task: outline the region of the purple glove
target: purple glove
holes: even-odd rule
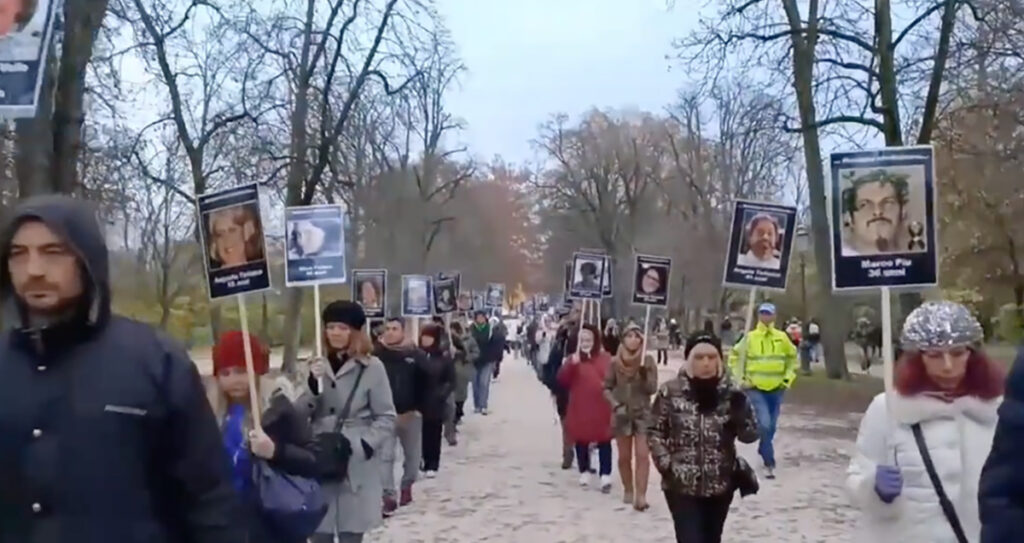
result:
[[[880,465],[876,467],[875,482],[874,486],[876,493],[884,503],[890,504],[901,494],[903,486],[903,479],[901,471],[898,467]]]

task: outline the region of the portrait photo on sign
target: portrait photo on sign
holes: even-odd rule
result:
[[[928,250],[928,224],[925,201],[926,197],[924,169],[918,165],[879,168],[871,167],[842,169],[840,181],[841,231],[841,257],[852,257],[891,254],[922,253]]]
[[[340,283],[346,281],[346,271],[344,231],[344,216],[340,205],[288,207],[285,210],[286,285]]]
[[[636,255],[635,262],[633,304],[666,306],[668,302],[668,293],[670,282],[671,258],[648,255]]]
[[[259,191],[257,185],[249,185],[201,195],[196,199],[200,224],[200,232],[211,297],[214,298],[263,290],[270,287],[269,267],[266,258],[266,247],[260,209]]]
[[[402,275],[402,312],[403,316],[428,316],[432,315],[431,293],[431,277],[426,275]]]
[[[500,283],[490,283],[487,285],[486,298],[485,302],[488,308],[502,308],[504,304],[505,292],[505,285]]]
[[[775,289],[785,289],[790,254],[795,233],[796,207],[773,203],[736,200],[734,206],[729,249],[724,274],[724,285]]]
[[[934,151],[929,145],[836,153],[831,154],[832,208],[833,283],[834,289],[872,288],[881,286],[928,287],[938,284],[938,249],[935,210]]]
[[[606,256],[597,254],[585,253],[575,253],[573,260],[573,280],[569,293],[576,298],[600,299],[603,295],[602,280]]]
[[[387,271],[382,269],[375,269],[371,270],[352,270],[352,290],[354,300],[362,306],[365,313],[368,317],[383,317],[385,313],[386,303]]]
[[[485,292],[481,291],[473,291],[472,293],[473,301],[472,310],[477,311],[483,311],[487,309],[487,305],[485,303]]]
[[[48,17],[51,5],[51,0],[0,0],[0,62],[27,61],[34,61],[40,58],[47,32]]]
[[[446,314],[457,310],[457,297],[454,277],[453,278],[434,279],[433,286],[434,313],[438,315]]]
[[[457,307],[458,311],[463,312],[473,311],[473,293],[468,291],[462,291],[458,294],[457,301]]]

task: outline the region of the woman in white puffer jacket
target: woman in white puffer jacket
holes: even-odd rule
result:
[[[887,399],[884,393],[875,397],[861,421],[855,452],[848,468],[847,487],[854,503],[863,513],[856,542],[953,543],[978,542],[980,535],[977,494],[980,474],[991,446],[1004,380],[1003,371],[989,360],[979,346],[984,336],[979,323],[964,306],[950,302],[928,302],[912,312],[906,321],[900,341],[904,351],[896,366],[895,391]],[[914,426],[920,427],[920,435],[953,511],[951,516],[944,512],[915,437]],[[953,526],[959,523],[961,536]]]

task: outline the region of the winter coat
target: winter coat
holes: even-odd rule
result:
[[[425,394],[421,410],[424,420],[431,421],[439,421],[444,419],[446,414],[448,397],[453,392],[455,384],[455,369],[453,359],[447,355],[447,351],[439,351],[435,353],[427,352],[424,364],[424,374],[425,380],[424,384]]]
[[[565,419],[566,434],[576,443],[597,443],[612,440],[611,421],[612,409],[604,395],[604,383],[611,364],[610,356],[603,351],[599,351],[590,358],[579,362],[572,362],[579,359],[579,355],[574,353],[563,364],[558,373],[557,380],[568,392],[568,404]]]
[[[847,488],[855,505],[861,509],[862,516],[856,541],[873,543],[893,541],[941,543],[955,543],[955,536],[940,507],[935,490],[929,478],[911,430],[911,424],[920,423],[933,462],[947,495],[954,506],[969,541],[978,542],[980,537],[978,486],[981,470],[991,447],[1000,400],[985,401],[972,397],[963,397],[949,403],[923,395],[907,397],[896,394],[890,396],[892,416],[887,410],[885,393],[876,396],[863,416],[854,453],[847,471]],[[883,503],[874,490],[876,469],[880,465],[898,466],[902,470],[903,482],[902,494],[891,504]]]
[[[420,411],[427,396],[425,368],[426,354],[420,349],[409,342],[398,346],[378,345],[373,354],[382,362],[386,370],[392,394],[394,405],[399,415],[414,411]]]
[[[361,364],[366,369],[354,395],[350,410],[343,424],[342,433],[351,443],[353,452],[348,469],[348,478],[342,483],[322,483],[322,489],[330,504],[328,513],[316,533],[325,534],[340,532],[365,533],[379,526],[382,520],[381,506],[383,495],[380,467],[381,449],[393,434],[396,415],[387,373],[382,362],[375,357],[370,356],[357,360],[351,360],[341,366],[336,373],[325,377],[324,393],[317,395],[308,390],[295,403],[297,410],[311,417],[314,435],[333,431],[347,399],[353,392]]]
[[[456,402],[465,402],[468,398],[468,388],[475,371],[472,361],[479,357],[479,349],[473,337],[469,334],[464,334],[456,344],[455,367],[455,374],[456,378],[455,385],[454,398]]]
[[[263,430],[275,444],[274,457],[267,462],[270,467],[282,473],[311,478],[316,476],[318,472],[314,454],[314,442],[310,424],[293,405],[285,394],[276,394],[271,396],[269,403],[261,418]],[[247,502],[250,528],[249,543],[306,543],[298,540],[290,541],[282,538],[273,532],[259,515],[258,502],[254,501],[257,495]]]
[[[707,413],[699,412],[689,376],[681,372],[678,377],[662,385],[654,399],[648,440],[654,465],[662,475],[662,489],[689,496],[706,497],[719,496],[735,490],[735,475],[737,455],[735,442],[752,443],[759,438],[756,416],[744,393],[725,375],[719,381],[717,389],[717,405]],[[730,406],[738,398],[740,408],[735,410]]]
[[[559,382],[558,375],[567,356],[575,347],[576,326],[572,323],[559,328],[552,341],[547,359],[541,370],[541,379],[554,397],[558,414],[563,419],[566,415],[569,397],[568,389]]]
[[[489,325],[483,328],[478,327],[475,323],[469,325],[470,333],[479,348],[479,354],[473,361],[474,366],[479,368],[491,364],[499,362],[504,357],[504,350],[505,338],[500,333],[498,327]]]
[[[670,348],[669,339],[670,334],[668,326],[664,325],[660,325],[655,329],[652,340],[650,343],[649,348],[653,350],[666,350]]]
[[[1014,540],[1024,524],[1024,463],[1020,454],[1024,449],[1024,348],[1021,348],[1006,382],[1006,394],[998,412],[999,416],[995,431],[992,447],[980,478],[979,497],[982,543],[998,543]]]
[[[615,370],[618,363],[618,354],[613,360],[604,382],[604,396],[611,406],[613,413],[611,423],[615,436],[629,436],[646,433],[647,426],[651,413],[651,397],[658,391],[658,369],[653,357],[648,355],[635,375],[628,377]]]
[[[4,325],[15,328],[0,335],[0,543],[241,543],[246,541],[245,518],[232,484],[219,430],[197,370],[182,347],[145,324],[111,315],[107,249],[95,215],[85,203],[61,196],[26,201],[11,217],[36,217],[62,236],[81,261],[86,289],[75,317],[47,327],[27,328],[17,312],[8,266],[12,228],[0,240],[0,301],[5,309]]]

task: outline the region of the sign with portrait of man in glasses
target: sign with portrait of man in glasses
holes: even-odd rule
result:
[[[831,154],[832,196],[833,288],[837,290],[882,287],[929,287],[937,284],[937,251],[935,217],[934,153],[929,145]]]

